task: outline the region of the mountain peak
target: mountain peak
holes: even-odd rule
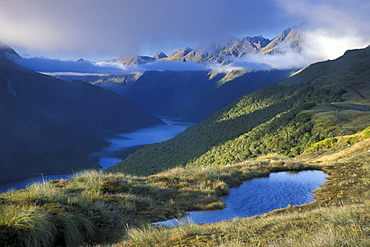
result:
[[[142,56],[124,57],[123,56],[116,59],[111,59],[106,62],[112,62],[121,63],[124,65],[128,65],[143,64],[155,61],[155,58],[147,56]]]
[[[164,52],[160,51],[156,53],[156,54],[152,57],[157,60],[168,57]]]
[[[3,42],[0,41],[0,61],[12,62],[14,58],[20,58],[19,54],[14,51],[13,49]]]

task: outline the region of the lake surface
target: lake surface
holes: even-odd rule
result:
[[[126,154],[132,153],[136,150],[148,144],[156,143],[168,140],[174,137],[184,131],[188,127],[195,123],[181,121],[175,118],[164,117],[160,117],[162,121],[166,122],[166,125],[159,125],[148,128],[141,129],[134,132],[118,134],[116,138],[108,139],[107,141],[111,142],[111,145],[105,148],[98,153],[93,154],[100,157],[99,166],[100,164],[104,170],[122,160],[115,157],[115,152],[125,150],[129,150]]]
[[[179,219],[175,219],[161,222],[157,222],[152,225],[176,226],[181,223],[193,222],[198,224],[203,223],[212,223],[235,218],[242,218],[249,217],[266,213],[276,209],[283,208],[289,206],[305,204],[313,201],[313,190],[320,188],[323,183],[325,183],[327,175],[321,171],[302,171],[297,173],[287,172],[271,173],[269,177],[257,178],[246,181],[239,187],[230,189],[230,194],[222,199],[226,205],[225,209],[212,211],[197,211],[189,212],[189,215]]]
[[[160,142],[170,139],[184,131],[188,127],[195,123],[185,122],[175,118],[165,117],[160,117],[167,125],[159,125],[148,128],[140,129],[134,132],[118,134],[115,138],[109,139],[107,141],[111,142],[111,145],[101,150],[100,152],[92,154],[93,157],[98,158],[99,162],[98,162],[104,170],[122,160],[115,157],[117,156],[114,154],[118,151],[123,151],[127,150],[126,154],[132,153],[139,148],[149,144]],[[11,189],[24,189],[30,184],[36,182],[41,182],[54,179],[67,179],[74,174],[45,175],[40,174],[40,176],[17,181],[9,182],[0,184],[0,194]]]

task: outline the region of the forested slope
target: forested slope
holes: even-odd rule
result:
[[[149,145],[131,155],[123,161],[112,167],[107,171],[121,171],[136,174],[152,174],[172,167],[183,166],[223,165],[240,161],[263,154],[274,152],[294,156],[301,153],[312,144],[325,138],[346,134],[351,134],[362,129],[370,120],[368,104],[369,106],[370,47],[365,49],[348,52],[342,57],[336,60],[313,64],[288,80],[278,85],[272,85],[247,95],[230,105],[217,112],[208,119],[188,129],[178,136],[166,142]]]

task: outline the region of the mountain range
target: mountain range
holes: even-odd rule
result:
[[[117,74],[105,75],[58,75],[57,77],[68,81],[82,80],[107,89],[137,102],[144,106],[147,110],[156,115],[176,117],[188,121],[199,122],[208,118],[211,114],[224,107],[246,94],[269,85],[280,82],[288,78],[295,69],[279,70],[268,69],[258,71],[241,68],[235,68],[227,71],[207,70],[196,71],[192,70],[181,71],[169,70],[152,70],[122,75]],[[158,52],[152,57],[145,56],[123,57],[106,61],[125,65],[141,65],[158,61],[165,61],[188,62],[204,64],[218,64],[226,65],[240,58],[252,53],[272,54],[290,51],[300,52],[300,43],[299,26],[295,26],[285,30],[278,36],[271,40],[259,36],[251,37],[234,38],[224,41],[205,44],[195,49],[187,47],[179,50],[168,56],[162,52]]]
[[[234,61],[234,59],[245,56],[251,53],[258,53],[267,54],[284,52],[288,48],[297,51],[301,49],[299,44],[300,36],[298,29],[303,24],[285,29],[282,33],[271,40],[261,36],[234,38],[224,41],[207,43],[194,49],[189,47],[182,48],[167,56],[164,52],[157,52],[153,57],[145,56],[123,57],[107,60],[107,62],[117,62],[126,65],[142,64],[157,61],[174,61],[187,62],[206,63],[213,62],[223,64],[228,64]]]
[[[45,173],[68,173],[88,168],[99,168],[95,161],[90,160],[90,154],[109,144],[103,139],[111,133],[129,131],[154,125],[163,124],[161,120],[148,112],[141,106],[135,102],[100,87],[94,86],[82,81],[68,82],[28,70],[21,69],[12,62],[12,58],[19,55],[9,47],[2,45],[0,52],[0,129],[1,137],[0,150],[2,159],[0,163],[1,171],[0,182],[21,179]]]

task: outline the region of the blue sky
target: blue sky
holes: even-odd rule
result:
[[[357,48],[370,43],[370,35],[369,26],[370,1],[358,0],[260,0],[256,1],[244,0],[84,0],[29,0],[21,1],[0,1],[0,40],[10,45],[22,56],[55,58],[71,60],[76,60],[81,57],[95,61],[102,61],[120,56],[141,55],[153,55],[158,51],[163,51],[168,54],[187,46],[194,48],[202,44],[217,40],[223,40],[234,37],[261,35],[268,38],[272,38],[288,27],[305,22],[310,23],[311,30],[307,31],[307,42],[313,43],[319,46],[323,43],[330,44],[325,51],[326,52],[339,46],[343,49]],[[336,39],[338,44],[333,45]]]

